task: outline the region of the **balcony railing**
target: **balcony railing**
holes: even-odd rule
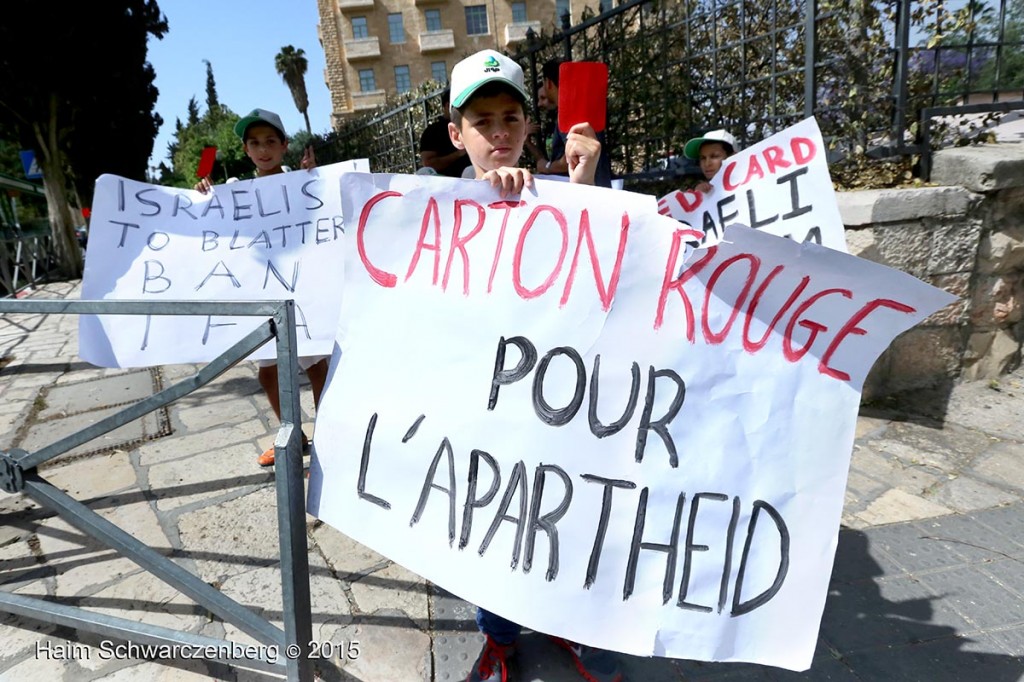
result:
[[[343,12],[358,10],[372,9],[374,6],[374,0],[339,0],[339,9]]]
[[[455,49],[454,35],[452,29],[442,29],[444,30],[421,32],[419,36],[420,52],[423,53],[450,50]]]
[[[540,34],[541,22],[537,21],[527,21],[529,22],[512,23],[505,25],[505,46],[518,44],[526,41],[528,31],[532,29],[535,33]]]
[[[386,100],[386,91],[382,89],[369,91],[353,93],[352,96],[354,111],[360,111],[374,108],[385,104]]]
[[[348,61],[353,61],[376,58],[381,55],[380,46],[378,37],[374,37],[349,40],[345,40],[345,45],[346,57]]]

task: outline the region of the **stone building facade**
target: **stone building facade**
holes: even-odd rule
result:
[[[931,186],[841,193],[837,195],[851,253],[909,273],[958,296],[956,301],[897,338],[876,363],[864,387],[864,396],[869,398],[952,383],[957,380],[995,379],[1020,366],[1024,355],[1024,142],[945,149],[935,154]]]
[[[320,18],[319,35],[326,59],[325,79],[332,99],[332,125],[337,126],[344,117],[383,104],[387,96],[403,92],[430,80],[445,82],[453,65],[466,56],[482,49],[511,53],[526,41],[527,30],[549,30],[555,25],[556,17],[568,12],[573,23],[578,22],[586,7],[596,12],[607,10],[615,4],[614,0],[538,0],[520,1],[498,0],[317,0]]]

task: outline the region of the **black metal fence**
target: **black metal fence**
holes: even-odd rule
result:
[[[39,234],[31,235],[19,234],[11,238],[0,237],[0,298],[16,296],[21,290],[47,280],[50,275],[59,269],[51,237],[47,234]]]
[[[541,85],[542,64],[550,58],[601,61],[610,66],[607,139],[615,174],[634,190],[658,192],[664,184],[677,186],[692,167],[680,162],[683,143],[692,136],[720,126],[730,130],[747,145],[814,114],[829,145],[834,167],[890,159],[927,178],[931,149],[961,143],[979,134],[998,112],[1024,108],[1024,0],[678,0],[630,0],[602,14],[531,37],[524,49],[513,56],[523,65],[529,88]],[[339,159],[367,157],[374,172],[413,172],[418,166],[417,144],[420,132],[441,109],[438,90],[385,107],[346,123],[333,137],[331,150]],[[533,104],[535,121],[545,115]]]

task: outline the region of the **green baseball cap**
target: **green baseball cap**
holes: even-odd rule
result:
[[[507,83],[522,97],[524,102],[530,100],[524,85],[524,77],[522,69],[514,60],[494,50],[482,50],[460,61],[453,67],[450,80],[451,106],[457,109],[463,106],[476,91],[485,84],[498,81]]]
[[[234,131],[237,136],[244,141],[245,133],[249,126],[255,123],[263,123],[274,127],[281,135],[283,140],[287,138],[281,119],[276,113],[266,110],[257,108],[252,110],[249,114],[239,120],[234,127]]]

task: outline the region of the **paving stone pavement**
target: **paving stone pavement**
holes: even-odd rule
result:
[[[995,381],[966,383],[864,405],[859,420],[835,565],[813,666],[803,674],[762,666],[622,657],[626,679],[638,682],[681,680],[1024,680],[1024,370]],[[274,441],[276,422],[260,390],[253,365],[243,363],[147,422],[43,465],[39,474],[103,516],[279,625],[281,608],[273,471],[259,468],[254,456]],[[322,679],[366,682],[461,681],[480,646],[473,607],[316,520],[307,518],[314,638],[323,642],[359,642],[359,655],[319,666]],[[206,636],[250,642],[254,640],[21,495],[0,494],[0,589],[10,593],[42,597]],[[150,371],[97,369],[78,359],[76,315],[7,315],[0,318],[0,447],[34,449],[195,372],[198,366],[167,366]],[[260,680],[269,676],[200,661],[179,662],[111,659],[98,636],[0,613],[0,680]],[[527,632],[522,638],[521,657],[525,681],[556,682],[580,681],[566,654],[542,635]],[[78,298],[78,281],[47,284],[30,295],[39,298]],[[301,397],[307,420],[314,414],[307,384]],[[74,644],[75,656],[62,656]]]

